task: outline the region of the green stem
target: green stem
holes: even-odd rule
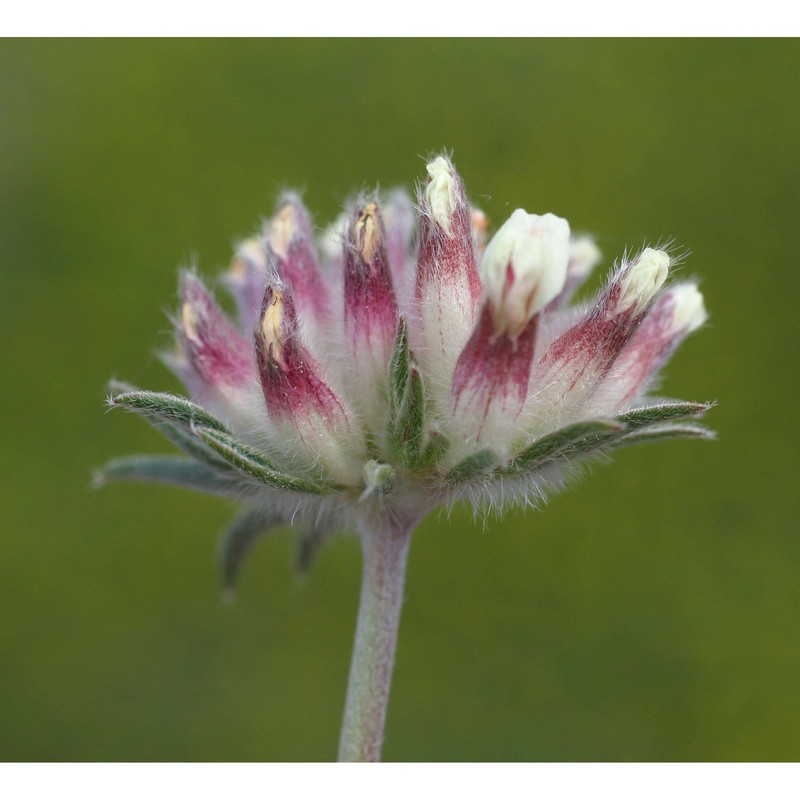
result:
[[[373,526],[362,525],[360,530],[363,554],[363,572],[359,611],[339,751],[339,761],[378,761],[380,757],[403,595],[408,549],[414,525],[403,525],[384,517]]]

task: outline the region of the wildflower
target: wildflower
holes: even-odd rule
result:
[[[404,192],[358,197],[339,221],[316,242],[309,216],[298,196],[285,194],[263,233],[241,244],[224,281],[238,306],[238,324],[229,321],[195,272],[182,272],[175,328],[177,350],[163,359],[185,384],[191,398],[116,385],[108,404],[141,413],[183,451],[184,457],[139,456],[112,461],[98,474],[101,482],[126,479],[167,483],[240,500],[243,510],[221,540],[220,555],[225,585],[232,590],[246,553],[262,534],[287,524],[299,530],[299,563],[304,569],[330,533],[347,528],[358,530],[364,552],[364,579],[340,754],[343,759],[375,759],[379,756],[411,530],[432,509],[464,499],[479,507],[538,503],[586,459],[630,444],[666,438],[710,438],[712,434],[695,421],[709,404],[646,398],[653,379],[683,338],[706,321],[702,297],[693,282],[667,284],[672,260],[666,251],[649,248],[617,265],[592,301],[574,307],[568,304],[601,256],[591,239],[573,236],[565,219],[516,210],[489,240],[486,215],[469,204],[463,182],[449,159],[440,155],[427,165],[427,179],[418,189],[416,221],[412,202]]]

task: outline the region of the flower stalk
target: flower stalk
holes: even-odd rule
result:
[[[385,516],[362,523],[360,533],[363,557],[363,572],[357,624],[338,757],[340,762],[374,762],[380,759],[402,604],[408,552],[413,527]]]

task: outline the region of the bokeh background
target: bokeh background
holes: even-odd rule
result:
[[[708,420],[720,433],[716,443],[679,442],[626,450],[539,513],[518,513],[484,527],[465,511],[426,520],[414,540],[385,752],[387,760],[766,760],[800,759],[800,527],[797,522],[798,187],[800,183],[800,45],[795,41],[375,41],[275,41],[5,41],[0,48],[0,323],[2,418],[0,470],[0,758],[7,760],[329,760],[335,754],[356,613],[360,560],[356,539],[338,538],[322,554],[305,585],[292,576],[292,536],[285,532],[263,541],[248,564],[236,604],[221,603],[214,558],[216,536],[234,511],[226,502],[160,487],[117,485],[91,492],[91,470],[112,456],[170,448],[138,418],[103,412],[105,384],[112,375],[150,388],[178,388],[153,355],[166,341],[177,266],[194,258],[208,276],[227,264],[234,241],[253,232],[283,186],[301,187],[320,224],[332,219],[346,194],[363,186],[410,184],[424,173],[423,155],[450,147],[473,197],[498,224],[517,206],[566,215],[575,230],[594,232],[609,261],[631,246],[672,237],[691,252],[684,273],[701,275],[712,322],[684,346],[668,369],[663,394],[720,403]]]

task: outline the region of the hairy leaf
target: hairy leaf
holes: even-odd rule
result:
[[[447,482],[451,484],[460,484],[487,474],[498,464],[498,458],[495,452],[490,449],[483,449],[465,458],[461,462],[451,469],[446,478]]]
[[[685,422],[670,424],[658,424],[632,431],[616,440],[611,445],[613,449],[647,442],[674,439],[695,439],[712,440],[716,438],[715,432],[697,423]]]
[[[431,467],[437,463],[446,453],[449,448],[450,444],[447,438],[437,430],[433,429],[428,431],[428,436],[426,444],[418,462],[417,466],[421,468]]]
[[[408,465],[416,465],[420,460],[423,445],[425,414],[425,397],[421,374],[414,364],[409,350],[407,325],[401,317],[389,366],[389,417],[387,435],[389,445]]]
[[[680,401],[668,401],[628,411],[617,416],[616,419],[623,423],[630,428],[637,428],[662,422],[700,415],[712,408],[712,404]]]
[[[157,430],[185,453],[211,468],[223,472],[227,472],[240,478],[240,473],[206,444],[199,436],[196,430],[189,430],[178,424],[166,422],[160,422],[157,426]]]
[[[562,428],[535,441],[511,461],[509,465],[501,470],[501,474],[508,476],[535,469],[544,464],[564,455],[576,455],[594,450],[626,431],[623,425],[612,420],[593,420],[578,423]]]
[[[272,461],[263,453],[226,433],[201,427],[197,429],[198,435],[216,452],[232,466],[244,474],[272,487],[292,491],[316,494],[325,494],[331,492],[331,488],[307,479],[288,475],[278,469]]]
[[[114,407],[121,407],[179,425],[188,429],[201,426],[205,428],[223,432],[227,432],[225,425],[203,408],[184,397],[168,393],[164,393],[136,390],[113,395],[109,399],[109,406]]]
[[[295,559],[296,569],[301,576],[307,575],[317,555],[324,544],[337,531],[324,522],[316,522],[306,527],[299,535]]]
[[[94,477],[95,485],[100,486],[113,481],[130,481],[155,483],[171,485],[206,493],[235,498],[241,496],[246,488],[242,481],[227,477],[191,460],[175,456],[136,455],[112,460],[99,470]]]
[[[249,509],[244,511],[231,522],[220,538],[218,549],[218,559],[223,585],[228,595],[232,596],[245,559],[258,539],[267,533],[282,525],[285,521],[282,516],[260,509]]]

